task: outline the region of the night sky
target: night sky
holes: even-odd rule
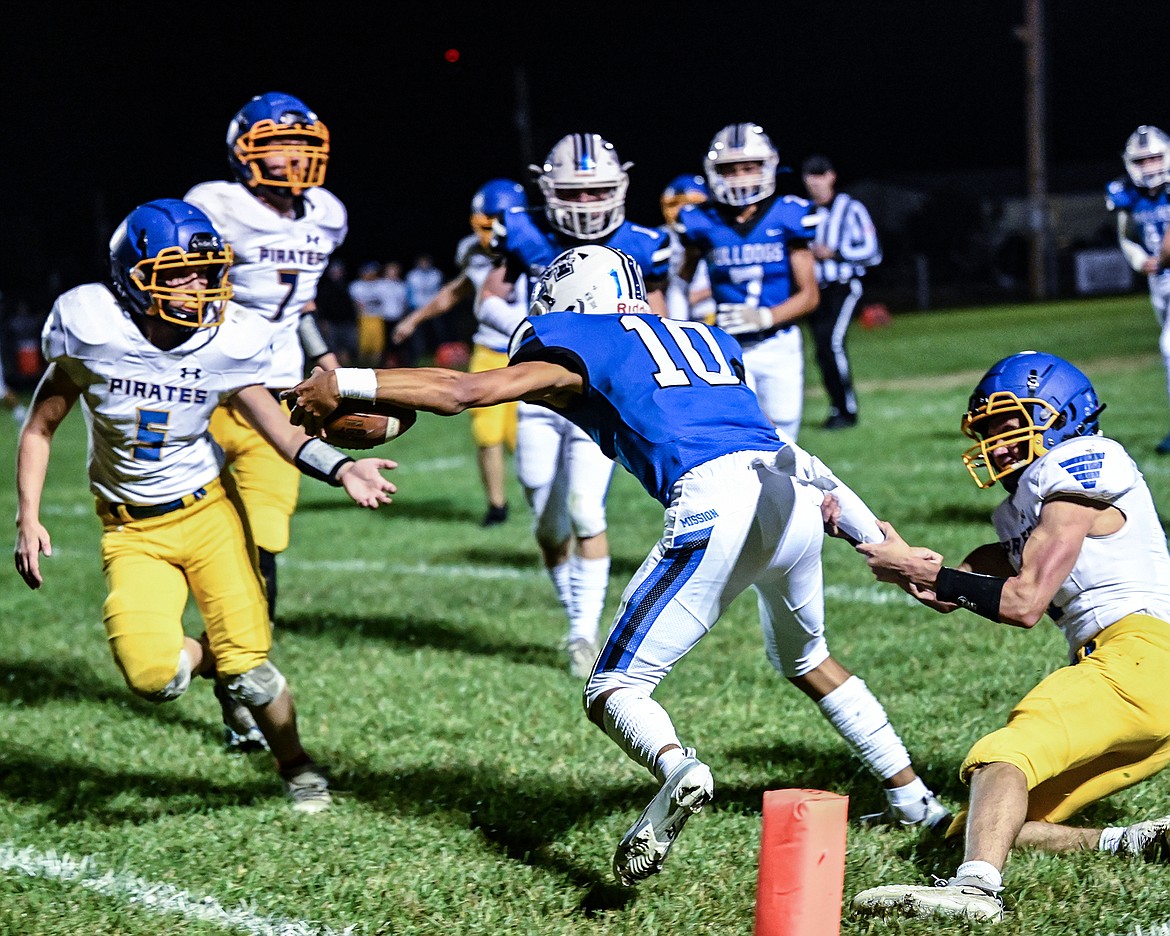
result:
[[[777,2],[658,4],[654,14],[639,4],[509,4],[507,15],[397,2],[365,15],[343,4],[214,6],[200,17],[197,5],[94,4],[57,18],[54,6],[28,3],[0,29],[0,89],[5,124],[0,291],[42,288],[55,270],[61,289],[99,276],[108,232],[136,204],[156,197],[180,197],[194,182],[225,177],[224,134],[233,113],[253,94],[277,89],[303,97],[331,129],[334,146],[327,184],[350,209],[350,238],[339,253],[353,268],[368,259],[409,259],[426,250],[451,274],[454,245],[467,230],[468,200],[482,182],[501,175],[528,181],[525,169],[566,132],[598,131],[632,162],[628,217],[657,225],[657,197],[664,184],[680,172],[699,171],[708,140],[724,124],[747,119],[762,124],[790,166],[817,150],[835,159],[843,185],[862,178],[909,182],[947,171],[1014,168],[1022,185],[1025,154],[1023,46],[1012,31],[1023,20],[1023,2],[826,2],[800,5]],[[1122,171],[1118,152],[1139,123],[1170,124],[1163,33],[1155,4],[1048,2],[1049,140],[1051,162],[1105,167],[1094,188]],[[529,153],[516,126],[516,80],[526,74],[531,121]]]

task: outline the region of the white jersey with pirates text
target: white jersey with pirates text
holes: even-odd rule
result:
[[[1044,500],[1061,495],[1073,495],[1117,507],[1125,517],[1124,526],[1114,534],[1101,537],[1086,537],[1070,574],[1054,596],[1049,612],[1068,640],[1071,657],[1102,630],[1130,613],[1143,612],[1170,622],[1170,551],[1153,500],[1142,473],[1121,444],[1104,436],[1089,436],[1063,441],[1023,470],[1016,492],[996,508],[992,521],[1013,565],[1018,571],[1025,543],[1037,525]]]
[[[198,490],[220,475],[224,454],[207,429],[212,411],[241,387],[262,383],[270,365],[269,334],[264,322],[232,302],[227,305],[224,323],[217,328],[192,329],[192,336],[176,349],[166,352],[148,341],[105,284],[91,283],[71,289],[56,300],[41,334],[45,359],[63,370],[82,390],[82,402],[88,430],[88,469],[91,491],[108,502],[142,505],[166,503]]]
[[[483,247],[476,235],[472,234],[463,238],[457,246],[456,261],[459,268],[465,273],[475,289],[475,306],[478,311],[480,295],[487,277],[498,264],[489,250]],[[489,322],[477,317],[477,328],[473,336],[473,343],[501,353],[506,353],[511,335]],[[528,308],[527,276],[520,274],[514,286],[513,299],[508,303],[516,313],[516,325],[527,316]]]
[[[229,274],[235,301],[268,323],[273,351],[271,370],[263,382],[272,389],[286,389],[303,380],[305,361],[296,328],[303,308],[315,298],[317,286],[333,252],[343,243],[347,233],[347,213],[343,203],[327,190],[319,187],[307,189],[303,197],[304,215],[296,219],[282,217],[238,182],[214,181],[196,185],[183,197],[207,214],[225,241],[232,245],[236,258]]]

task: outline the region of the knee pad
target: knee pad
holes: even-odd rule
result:
[[[285,689],[287,683],[281,672],[268,660],[243,674],[217,676],[217,679],[231,698],[250,708],[262,708],[276,699]]]
[[[573,534],[579,538],[589,538],[605,532],[607,528],[606,514],[604,501],[590,501],[586,503],[574,499],[569,502],[569,520]]]
[[[127,675],[127,683],[131,690],[137,695],[152,702],[161,703],[172,701],[183,695],[190,685],[192,674],[192,667],[188,652],[185,648],[180,650],[176,671],[173,677],[159,689],[147,689],[142,684],[145,680],[131,681]]]

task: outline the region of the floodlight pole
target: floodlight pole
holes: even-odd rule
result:
[[[1026,118],[1030,256],[1029,275],[1030,296],[1034,299],[1048,298],[1050,292],[1051,257],[1046,142],[1046,69],[1044,0],[1024,0],[1026,23],[1015,32],[1025,46],[1026,78]]]

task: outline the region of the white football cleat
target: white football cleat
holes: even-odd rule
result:
[[[709,767],[696,758],[694,749],[685,749],[686,759],[669,774],[656,795],[623,837],[613,858],[613,871],[618,882],[629,887],[659,872],[680,832],[690,816],[699,812],[713,797],[713,778]]]
[[[1118,842],[1116,854],[1136,856],[1150,862],[1170,862],[1170,815],[1129,825]]]
[[[591,674],[599,652],[599,648],[596,643],[582,638],[577,638],[567,642],[567,651],[569,671],[574,678],[581,679],[588,679]]]
[[[914,885],[888,885],[867,889],[856,895],[852,902],[853,914],[860,916],[904,916],[916,918],[946,918],[998,922],[1003,920],[1003,902],[996,891],[988,888],[984,880],[968,877],[964,878],[938,879],[934,886]]]
[[[327,780],[318,765],[312,762],[281,772],[281,777],[285,784],[287,793],[293,803],[292,809],[297,812],[311,814],[329,809],[333,802],[329,789]]]

